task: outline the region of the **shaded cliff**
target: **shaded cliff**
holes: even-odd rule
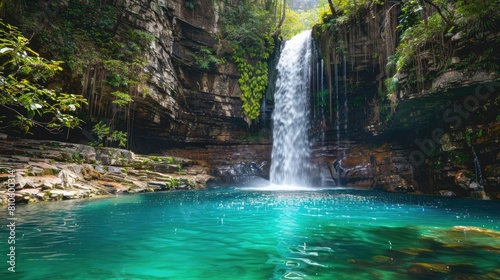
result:
[[[220,144],[230,154],[221,172],[235,164],[256,162],[260,167],[271,160],[269,148],[263,148],[263,155],[254,156],[252,144],[269,145],[270,135],[266,126],[249,127],[245,119],[238,80],[240,75],[232,57],[233,51],[228,41],[221,39],[221,15],[224,5],[232,5],[232,1],[221,2],[206,0],[197,1],[191,6],[185,0],[162,1],[127,1],[62,1],[55,3],[40,1],[28,1],[24,3],[7,3],[6,8],[6,20],[19,26],[30,39],[30,45],[46,57],[68,61],[62,74],[49,83],[48,87],[56,87],[72,93],[81,93],[89,102],[89,106],[79,114],[86,121],[81,131],[73,131],[58,135],[51,135],[42,130],[35,130],[31,138],[79,142],[95,142],[97,137],[91,126],[102,120],[109,123],[111,128],[128,132],[128,148],[142,153],[157,153],[173,147],[202,146],[196,153],[182,153],[194,159],[207,159],[207,155],[198,153],[204,150],[203,146],[210,145],[212,153]],[[126,100],[125,106],[118,106],[114,94],[120,91],[131,96],[132,102]],[[246,154],[245,158],[236,156],[239,152]],[[216,156],[212,163],[220,165]]]
[[[319,46],[321,55],[316,59],[318,64],[322,59],[325,65],[325,83],[316,87],[328,89],[327,94],[313,91],[313,99],[329,98],[328,106],[323,106],[323,124],[326,128],[326,142],[316,146],[316,162],[324,167],[319,169],[322,178],[329,178],[338,184],[362,187],[379,187],[392,191],[433,193],[445,195],[470,195],[484,197],[480,192],[483,188],[493,197],[499,197],[499,141],[500,75],[497,67],[499,60],[497,55],[490,55],[492,46],[497,42],[500,31],[496,28],[484,31],[485,35],[479,40],[475,34],[465,34],[466,27],[458,25],[451,33],[442,34],[438,47],[432,40],[424,41],[413,50],[411,59],[401,66],[401,48],[407,47],[407,42],[398,26],[405,15],[402,9],[405,2],[380,5],[368,5],[353,15],[347,17],[340,12],[327,19],[325,24],[316,27],[313,31]],[[427,7],[422,22],[431,21],[437,11],[431,7]],[[471,62],[471,57],[476,57],[476,61]],[[468,179],[461,179],[463,174]]]
[[[213,143],[238,142],[245,133],[247,126],[243,118],[238,82],[238,72],[230,57],[230,48],[217,40],[220,29],[218,19],[219,5],[209,0],[202,0],[198,6],[189,9],[182,0],[177,1],[160,1],[156,3],[141,1],[127,1],[124,8],[129,11],[128,20],[138,28],[154,35],[155,39],[151,45],[147,55],[149,61],[148,72],[152,74],[149,94],[144,98],[136,98],[136,113],[134,119],[135,133],[134,146],[148,148],[146,143],[170,141],[175,142]],[[225,63],[220,65],[212,65],[208,68],[202,68],[197,64],[196,55],[203,49],[208,50],[215,55],[225,59]]]
[[[70,93],[81,93],[90,103],[81,113],[86,123],[83,135],[76,131],[72,132],[74,141],[80,138],[92,140],[92,124],[104,120],[111,128],[128,132],[129,149],[147,151],[158,151],[162,145],[177,143],[236,143],[249,134],[243,111],[238,81],[239,75],[237,67],[232,61],[232,49],[228,41],[222,39],[220,16],[225,5],[230,5],[231,1],[220,3],[208,0],[192,2],[182,0],[156,1],[125,0],[121,1],[62,1],[55,3],[40,1],[27,1],[23,3],[8,2],[4,7],[6,23],[18,25],[30,41],[30,46],[47,58],[65,61],[63,72],[54,80],[43,85],[52,88],[58,88]],[[44,132],[34,131],[42,137]]]

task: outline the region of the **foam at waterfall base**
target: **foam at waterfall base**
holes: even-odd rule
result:
[[[238,189],[245,190],[271,191],[316,191],[327,190],[338,189],[334,187],[315,187],[296,185],[292,185],[276,184],[272,183],[268,180],[262,178],[258,178],[242,186],[238,187]]]

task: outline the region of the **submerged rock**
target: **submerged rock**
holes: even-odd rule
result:
[[[432,279],[435,277],[446,275],[450,274],[451,270],[449,266],[447,264],[419,263],[413,263],[407,270],[408,275],[411,276],[415,277],[428,279]]]

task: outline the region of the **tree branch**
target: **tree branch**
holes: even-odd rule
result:
[[[276,37],[277,36],[281,33],[281,29],[280,29],[282,25],[283,24],[286,17],[286,0],[283,0],[283,9],[282,16],[276,28],[276,30],[272,35],[272,37]]]
[[[328,0],[329,5],[332,15],[333,15],[337,14],[335,12],[335,8],[333,4],[332,0]]]
[[[454,24],[447,19],[443,14],[439,6],[438,6],[431,1],[429,0],[422,0],[426,3],[430,5],[436,9],[438,13],[445,22],[450,26],[454,26],[456,24]],[[328,0],[330,1],[332,0]]]

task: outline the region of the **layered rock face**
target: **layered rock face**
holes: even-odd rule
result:
[[[128,12],[128,21],[137,28],[154,35],[155,39],[151,45],[147,55],[150,63],[147,70],[153,77],[144,97],[135,98],[134,133],[132,144],[135,149],[146,151],[156,151],[165,143],[218,143],[239,142],[246,133],[247,127],[241,107],[241,100],[239,96],[238,73],[235,65],[230,62],[230,47],[218,40],[220,3],[208,0],[203,0],[193,8],[188,8],[183,0],[149,2],[138,0],[128,0],[124,7]],[[220,65],[210,64],[206,67],[200,67],[201,49],[225,60]]]
[[[324,142],[316,144],[314,160],[318,167],[318,177],[330,184],[367,188],[378,187],[393,192],[416,192],[449,195],[471,196],[481,198],[498,198],[500,191],[498,167],[500,147],[499,123],[500,93],[500,76],[497,71],[474,70],[456,70],[455,64],[465,59],[458,56],[451,59],[449,70],[441,71],[432,81],[421,86],[412,86],[406,73],[397,73],[399,84],[397,90],[384,105],[380,91],[387,76],[387,57],[393,54],[397,43],[397,32],[391,28],[397,21],[399,13],[397,9],[387,4],[375,7],[346,24],[354,28],[347,28],[333,35],[329,31],[315,28],[313,32],[322,54],[317,61],[324,57],[325,69],[325,81],[331,80],[330,84],[317,85],[316,88],[332,88],[332,108],[326,108],[322,119],[317,120],[325,129]],[[449,45],[459,50],[468,42],[459,36],[454,36]],[[430,71],[435,63],[430,56],[425,63]],[[313,91],[313,99],[322,98],[316,95]]]
[[[313,103],[321,99],[317,94],[322,89],[333,88],[331,108],[316,109],[314,115],[324,134],[314,147],[313,161],[318,167],[314,177],[323,183],[368,188],[379,187],[389,191],[433,193],[447,195],[471,195],[479,178],[476,168],[478,162],[483,175],[481,185],[492,198],[498,195],[499,144],[497,113],[499,91],[497,74],[481,71],[472,74],[463,71],[451,70],[443,72],[424,87],[410,87],[404,72],[397,75],[401,85],[387,107],[380,99],[379,90],[387,77],[386,68],[387,58],[394,53],[397,42],[397,32],[394,27],[397,23],[399,11],[387,4],[382,6],[375,5],[372,10],[351,23],[352,28],[334,38],[327,32],[315,29],[313,33],[321,50],[317,60],[324,58],[325,71],[314,70],[313,81],[322,81],[313,86]],[[269,137],[255,144],[244,140],[251,135],[243,116],[235,65],[230,61],[231,49],[222,41],[218,40],[220,3],[204,0],[195,8],[187,8],[184,1],[160,1],[156,3],[128,0],[126,4],[130,24],[156,36],[148,53],[150,64],[149,71],[153,76],[147,96],[135,99],[133,148],[140,151],[161,151],[207,162],[215,167],[215,173],[229,183],[253,176],[267,176],[270,159]],[[226,58],[224,63],[203,68],[198,64],[200,50],[207,50],[221,58]],[[454,178],[465,170],[469,177],[468,185]],[[453,44],[461,44],[461,38],[453,38]],[[451,63],[459,63],[461,58],[456,56]],[[343,41],[342,46],[329,43]],[[321,72],[324,79],[318,78]]]
[[[154,3],[138,0],[127,0],[124,8],[129,12],[128,21],[137,28],[156,36],[147,54],[150,64],[147,70],[153,76],[145,98],[135,98],[134,128],[132,143],[133,149],[142,152],[160,152],[205,162],[213,166],[213,173],[221,178],[221,183],[230,183],[254,176],[267,176],[270,162],[269,129],[248,127],[243,114],[238,81],[239,73],[231,58],[231,48],[226,41],[217,39],[220,35],[219,21],[223,3],[219,1],[202,0],[193,8],[187,7],[184,0],[160,1]],[[221,64],[210,63],[203,68],[200,64],[211,55],[221,59]],[[247,139],[259,138],[254,141]]]
[[[189,189],[204,188],[210,181],[216,179],[211,175],[212,171],[206,163],[175,157],[137,155],[130,151],[112,148],[98,148],[85,145],[51,141],[39,141],[22,139],[16,141],[0,139],[0,205],[6,204],[8,190],[7,186],[11,187],[17,201],[24,202],[85,198],[123,193],[150,192],[164,190]]]

